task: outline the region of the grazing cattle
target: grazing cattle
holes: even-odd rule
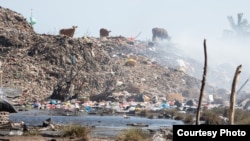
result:
[[[79,26],[72,26],[72,28],[65,29],[61,29],[59,32],[60,35],[64,35],[69,37],[73,37],[75,32],[75,29]]]
[[[152,41],[155,41],[159,38],[161,40],[165,39],[170,40],[170,38],[167,31],[163,28],[153,28],[152,30],[153,38],[152,36]]]
[[[111,32],[111,31],[104,28],[101,28],[100,31],[100,39],[102,39],[108,37],[110,32]]]

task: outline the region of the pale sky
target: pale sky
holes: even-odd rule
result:
[[[41,33],[58,34],[58,30],[61,28],[71,27],[72,25],[76,25],[80,28],[76,31],[76,36],[80,37],[85,35],[92,36],[99,36],[99,30],[102,26],[111,30],[111,36],[119,36],[119,35],[131,37],[136,35],[141,32],[141,34],[138,39],[144,40],[151,39],[151,29],[154,27],[162,27],[168,30],[170,36],[176,39],[179,35],[192,34],[197,35],[201,37],[201,39],[213,36],[219,37],[224,29],[230,28],[229,24],[227,20],[227,16],[231,15],[236,18],[237,13],[243,12],[245,18],[249,19],[250,15],[250,1],[246,0],[122,0],[70,0],[44,0],[40,1],[36,0],[0,0],[1,6],[11,9],[21,14],[28,19],[31,15],[31,10],[33,16],[38,22],[33,26],[36,32]]]
[[[214,66],[226,63],[231,63],[235,69],[239,64],[243,64],[243,71],[250,76],[250,63],[248,63],[250,52],[250,42],[230,43],[224,43],[219,41],[224,30],[231,30],[227,16],[232,16],[237,23],[237,13],[243,13],[243,18],[250,22],[250,0],[122,0],[39,0],[0,0],[0,5],[5,8],[8,8],[22,14],[29,21],[31,14],[35,18],[37,22],[34,26],[34,30],[38,33],[53,34],[57,35],[61,28],[69,28],[76,24],[79,28],[76,30],[75,37],[81,37],[86,36],[99,37],[99,28],[106,28],[111,30],[110,36],[117,36],[134,37],[141,32],[140,36],[136,39],[143,40],[151,40],[152,36],[151,28],[156,27],[161,27],[166,29],[172,38],[172,42],[195,58],[202,62],[204,54],[203,47],[203,39],[207,40],[208,61],[209,66]],[[241,78],[245,80],[247,78]]]

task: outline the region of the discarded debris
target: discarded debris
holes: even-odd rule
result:
[[[30,23],[19,13],[0,7],[1,14],[0,21],[0,48],[1,54],[0,61],[2,62],[3,74],[3,87],[11,87],[21,89],[20,97],[12,97],[12,101],[17,105],[22,105],[36,101],[42,102],[51,99],[55,99],[63,101],[85,97],[90,97],[96,101],[107,100],[119,100],[113,94],[125,91],[131,86],[137,86],[139,89],[130,93],[130,95],[135,95],[146,94],[150,98],[157,96],[164,97],[171,93],[182,93],[191,89],[199,89],[199,80],[182,72],[170,67],[154,58],[160,56],[163,51],[155,45],[156,51],[150,50],[151,46],[148,46],[148,41],[144,41],[132,40],[133,44],[125,37],[120,36],[107,38],[105,41],[100,41],[98,37],[90,37],[68,38],[64,36],[57,35],[41,34],[35,33]],[[207,86],[207,93],[214,92],[214,88]],[[177,64],[175,61],[167,60],[166,62],[173,63],[172,67]],[[166,46],[169,51],[173,50],[173,46]],[[131,97],[125,97],[128,99]]]

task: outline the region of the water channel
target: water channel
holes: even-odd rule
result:
[[[94,136],[114,136],[120,131],[124,129],[131,128],[128,124],[138,123],[147,124],[148,126],[149,127],[144,127],[142,128],[151,129],[170,128],[173,126],[171,125],[183,124],[183,122],[182,121],[167,119],[160,119],[156,118],[154,119],[150,119],[145,117],[131,116],[129,118],[125,118],[121,115],[107,115],[103,116],[97,115],[90,115],[86,114],[79,116],[65,116],[53,115],[49,115],[48,112],[44,111],[40,110],[42,111],[23,111],[16,113],[10,114],[9,117],[10,120],[16,122],[24,121],[24,123],[28,126],[35,126],[42,125],[43,121],[49,118],[51,118],[54,123],[57,124],[75,124],[87,126],[94,126],[95,128],[93,131]]]

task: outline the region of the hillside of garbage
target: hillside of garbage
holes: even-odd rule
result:
[[[83,36],[85,37],[72,38],[60,35],[40,34],[36,33],[30,23],[20,14],[7,8],[0,7],[0,57],[2,74],[1,81],[2,87],[21,89],[20,95],[8,95],[9,97],[16,98],[20,101],[24,102],[38,100],[42,100],[50,98],[64,101],[73,98],[89,98],[96,101],[106,100],[117,101],[127,99],[134,99],[139,101],[156,99],[165,100],[169,96],[180,95],[185,98],[199,98],[203,67],[204,65],[182,55],[180,51],[171,42],[157,43],[149,41],[141,41],[121,36],[109,37],[105,40],[100,40],[99,37],[93,37]],[[210,94],[215,94],[220,90],[220,86],[214,87],[210,84],[206,84],[205,93],[205,98]],[[200,76],[200,79],[191,75]]]

